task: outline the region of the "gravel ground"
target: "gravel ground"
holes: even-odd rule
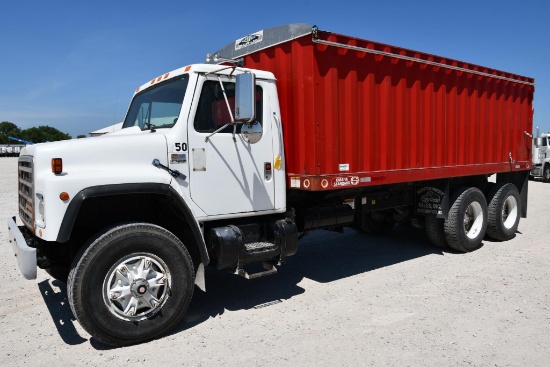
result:
[[[16,158],[0,158],[0,217],[4,224],[0,226],[0,264],[7,282],[0,288],[0,365],[43,366],[89,365],[93,366],[116,365],[262,366],[266,365],[309,366],[548,366],[550,357],[550,304],[549,289],[550,249],[548,237],[548,214],[544,211],[550,191],[550,184],[530,182],[528,218],[522,219],[516,239],[504,243],[486,241],[480,250],[466,254],[443,252],[428,245],[424,233],[417,229],[400,227],[386,237],[372,237],[347,230],[342,234],[319,231],[301,241],[298,253],[279,269],[279,275],[252,280],[246,280],[223,272],[207,271],[207,294],[197,289],[186,318],[167,336],[144,344],[122,348],[109,348],[90,338],[73,318],[66,297],[65,284],[52,280],[40,269],[36,281],[26,281],[19,273],[8,240],[6,218],[17,213]]]

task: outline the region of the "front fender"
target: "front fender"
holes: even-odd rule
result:
[[[57,242],[63,243],[68,241],[71,236],[75,223],[77,217],[85,200],[93,198],[111,196],[134,194],[157,194],[169,197],[184,216],[191,230],[201,256],[201,262],[206,266],[209,262],[209,257],[204,239],[200,230],[199,226],[188,205],[183,199],[169,184],[149,183],[134,183],[130,184],[122,184],[106,185],[90,187],[80,191],[71,201],[64,215],[57,238]]]

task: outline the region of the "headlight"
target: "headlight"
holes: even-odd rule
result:
[[[45,217],[44,202],[44,198],[42,194],[38,193],[37,192],[36,196],[38,200],[36,223],[37,226],[43,228],[45,227]]]

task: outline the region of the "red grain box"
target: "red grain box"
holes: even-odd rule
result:
[[[309,180],[309,187],[300,184],[300,189],[321,190],[340,188],[338,179],[360,179],[358,186],[375,185],[523,170],[530,169],[534,79],[447,58],[320,30],[303,23],[267,29],[248,36],[248,44],[233,43],[218,51],[220,56],[234,58],[244,57],[244,67],[272,71],[277,80],[286,151],[286,167],[289,187],[293,186],[290,179]]]

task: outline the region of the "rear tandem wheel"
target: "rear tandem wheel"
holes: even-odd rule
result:
[[[454,194],[451,207],[449,211],[448,216],[444,223],[445,237],[449,246],[457,251],[466,252],[473,251],[481,247],[481,242],[487,230],[487,211],[487,203],[484,194],[477,187],[466,187],[458,189]]]
[[[449,247],[446,240],[444,227],[445,219],[434,217],[425,217],[425,228],[427,236],[430,241],[433,245],[442,249],[448,249]]]
[[[520,216],[519,204],[520,200],[519,193],[515,185],[508,183],[497,183],[492,188],[488,195],[488,220],[487,235],[491,238],[496,240],[505,241],[514,238],[519,224]]]

